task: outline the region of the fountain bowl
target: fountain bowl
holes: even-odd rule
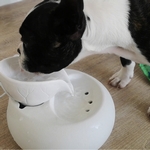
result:
[[[19,103],[15,101],[10,97],[7,112],[7,120],[9,129],[14,139],[19,146],[23,149],[46,149],[71,150],[76,149],[81,150],[88,149],[93,150],[97,150],[106,142],[110,135],[112,131],[114,125],[115,117],[115,109],[113,101],[111,96],[107,89],[97,80],[89,75],[79,71],[69,69],[65,69],[74,88],[74,93],[73,97],[70,93],[63,91],[57,93],[54,97],[38,106],[28,106],[21,108]]]
[[[68,75],[66,73],[64,69],[58,72],[57,72],[50,74],[40,74],[30,73],[26,71],[22,71],[19,65],[19,56],[13,56],[0,61],[0,82],[2,87],[6,93],[10,97],[16,101],[22,103],[22,104],[32,106],[39,105],[45,102],[50,100],[51,98],[55,96],[55,94],[61,91],[65,91],[73,94],[73,89],[72,85],[68,79]]]

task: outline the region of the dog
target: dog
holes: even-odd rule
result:
[[[109,79],[109,83],[113,86],[124,88],[131,80],[134,74],[135,62],[150,65],[150,0],[79,0],[45,0],[33,8],[28,14],[24,20],[20,28],[21,40],[22,41],[18,49],[18,53],[20,54],[20,58],[19,62],[21,67],[25,70],[36,73],[50,73],[61,70],[72,63],[92,54],[101,54],[108,53],[117,55],[120,57],[122,68]],[[150,108],[148,112],[150,115]]]

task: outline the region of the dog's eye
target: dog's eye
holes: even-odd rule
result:
[[[62,43],[56,42],[55,41],[54,48],[58,48],[61,44]]]

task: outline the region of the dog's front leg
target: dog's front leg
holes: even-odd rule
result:
[[[110,85],[121,88],[124,88],[131,80],[134,75],[134,72],[135,62],[132,61],[121,57],[120,58],[122,66],[120,70],[112,76],[109,80]]]

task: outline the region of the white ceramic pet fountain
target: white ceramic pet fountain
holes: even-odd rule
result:
[[[59,149],[85,149],[96,150],[100,148],[108,138],[114,125],[115,115],[114,103],[109,93],[101,83],[92,77],[84,73],[77,71],[68,69],[47,75],[41,74],[37,75],[30,73],[20,71],[18,60],[18,56],[14,56],[0,61],[0,80],[2,87],[9,97],[9,102],[7,112],[7,116],[8,126],[13,137],[17,144],[23,149],[52,149],[50,150]]]

